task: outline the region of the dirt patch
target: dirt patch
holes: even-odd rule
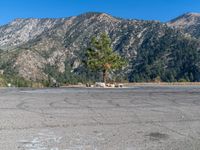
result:
[[[169,135],[157,132],[153,132],[147,135],[150,139],[150,140],[154,141],[161,140],[165,140],[169,138]]]

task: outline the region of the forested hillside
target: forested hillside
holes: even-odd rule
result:
[[[111,39],[113,49],[128,61],[128,66],[121,71],[111,73],[110,78],[117,81],[124,80],[133,82],[160,81],[164,81],[168,82],[175,81],[200,81],[200,61],[198,33],[199,27],[195,23],[189,27],[180,23],[184,16],[178,18],[167,23],[163,23],[156,21],[130,20],[113,17],[104,13],[88,13],[68,18],[54,19],[17,19],[6,25],[0,26],[0,69],[4,71],[4,76],[11,78],[22,78],[29,81],[38,82],[48,85],[53,81],[61,83],[72,83],[93,81],[100,80],[98,73],[94,73],[89,70],[83,65],[82,60],[84,60],[86,50],[90,44],[91,37],[97,37],[104,32],[108,33]],[[188,21],[191,16],[186,15]],[[192,20],[198,21],[194,16]],[[196,14],[195,17],[200,16]]]

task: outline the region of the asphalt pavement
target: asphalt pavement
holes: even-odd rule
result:
[[[14,89],[12,88],[0,89],[0,150],[200,150],[200,86],[145,86],[141,87],[137,87],[118,89],[96,89],[72,88],[50,89]]]

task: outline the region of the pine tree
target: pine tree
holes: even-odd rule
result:
[[[126,65],[126,61],[117,53],[113,51],[111,44],[111,40],[110,39],[106,33],[102,33],[104,34],[101,34],[100,38],[92,38],[90,48],[87,49],[86,57],[87,59],[86,63],[88,68],[94,71],[101,71],[103,74],[103,82],[107,83],[106,82],[108,77],[109,72],[112,70],[118,70],[122,68],[122,67]]]

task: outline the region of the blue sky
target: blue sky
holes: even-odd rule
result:
[[[26,18],[30,17],[39,18],[47,18],[51,17],[55,18],[72,16],[91,11],[100,12],[105,12],[115,16],[126,18],[135,19],[154,20],[167,21],[184,13],[189,12],[200,12],[200,0],[0,0],[0,24],[4,24],[16,18]]]

